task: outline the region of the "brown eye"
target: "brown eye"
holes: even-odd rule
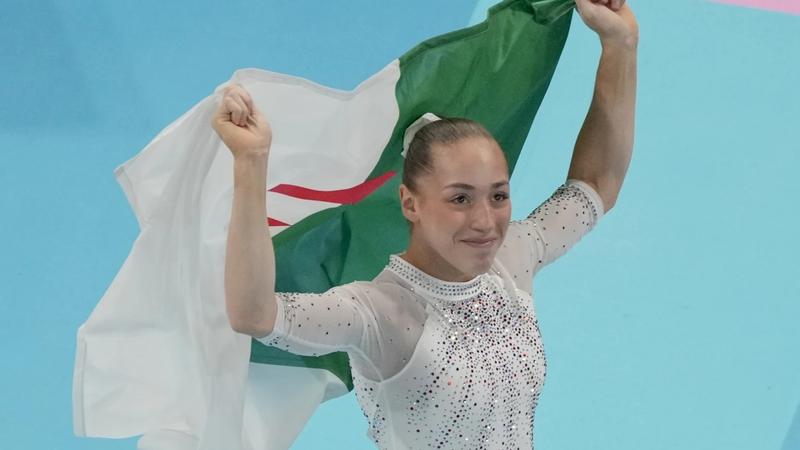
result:
[[[467,197],[463,195],[459,195],[451,200],[451,202],[458,204],[463,204],[464,202],[458,200],[466,200]]]
[[[509,198],[508,194],[504,193],[499,193],[495,195],[495,199],[496,198],[498,202],[503,201]]]

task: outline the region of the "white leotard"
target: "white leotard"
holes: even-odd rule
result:
[[[533,302],[532,281],[537,271],[562,255],[598,223],[604,212],[601,198],[587,183],[569,179],[524,220],[511,221],[490,271],[465,282],[448,282],[432,277],[393,253],[384,269],[372,281],[358,281],[331,288],[323,293],[277,293],[278,309],[274,330],[259,341],[297,354],[315,356],[338,351],[349,352],[355,393],[369,424],[368,435],[379,449],[531,449],[533,445],[533,417],[546,373],[546,361]]]

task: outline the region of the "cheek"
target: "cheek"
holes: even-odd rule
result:
[[[454,217],[452,213],[442,210],[434,214],[435,215],[433,219],[434,225],[434,229],[432,230],[436,235],[441,237],[451,235],[454,230],[458,227],[456,217]]]
[[[511,219],[511,210],[510,205],[508,208],[504,208],[498,211],[498,213],[496,216],[496,224],[498,228],[504,232],[507,228],[509,223]]]
[[[512,211],[512,205],[510,200],[509,199],[506,203],[505,201],[505,207],[501,210],[503,214],[506,219],[510,220],[511,215]]]
[[[466,225],[466,215],[460,212],[445,207],[441,207],[438,211],[432,212],[430,223],[432,236],[437,240],[451,242],[456,238],[461,235],[461,231]]]

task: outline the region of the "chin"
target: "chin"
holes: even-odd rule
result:
[[[474,272],[477,274],[488,272],[490,270],[492,263],[494,259],[495,252],[490,253],[492,254],[487,254],[475,257],[474,255],[471,257],[475,258],[474,263],[472,267]]]
[[[471,278],[490,271],[494,259],[497,252],[496,247],[487,252],[476,252],[472,247],[467,247],[467,251],[457,251],[453,253],[445,259],[451,261],[458,261],[463,263],[459,265],[452,264],[464,274],[471,274]]]
[[[493,259],[492,257],[491,259],[490,259],[481,265],[481,273],[484,273],[489,271],[492,265]]]

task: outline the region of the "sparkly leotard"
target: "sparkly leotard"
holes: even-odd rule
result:
[[[525,219],[511,222],[490,271],[465,282],[447,282],[431,276],[393,253],[387,265],[372,281],[357,281],[332,288],[323,293],[276,293],[278,309],[274,331],[259,341],[298,354],[315,356],[336,351],[348,351],[356,397],[368,421],[368,435],[379,449],[531,449],[533,445],[533,416],[545,378],[546,362],[532,296],[532,277],[542,267],[560,257],[597,223],[604,213],[602,199],[587,183],[570,179]]]

